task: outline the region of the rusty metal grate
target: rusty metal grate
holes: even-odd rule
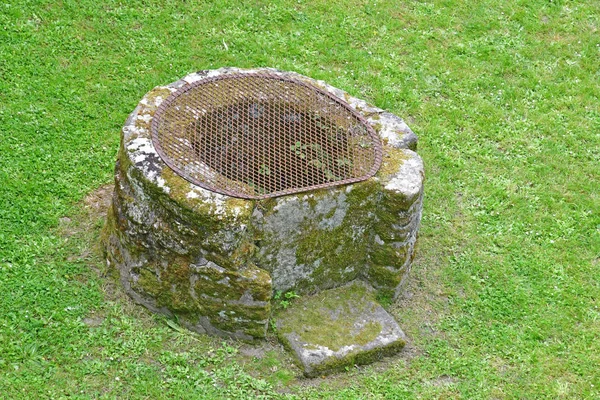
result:
[[[192,183],[215,192],[242,198],[261,199],[365,180],[376,173],[381,163],[381,144],[377,135],[364,119],[345,102],[314,86],[295,79],[267,73],[221,75],[194,82],[181,88],[166,99],[157,110],[151,125],[153,143],[164,162],[178,174]]]

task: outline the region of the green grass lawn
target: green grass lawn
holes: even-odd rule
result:
[[[150,0],[137,2],[8,0],[0,3],[0,399],[81,398],[340,398],[345,399],[476,398],[600,398],[600,3],[596,0],[483,0],[385,1],[339,0],[203,1]],[[270,339],[256,355],[244,344],[190,334],[132,304],[107,276],[96,243],[102,223],[102,207],[94,206],[93,190],[111,182],[121,125],[143,95],[157,85],[169,83],[193,71],[223,66],[271,66],[321,79],[404,117],[420,138],[419,151],[427,167],[426,196],[418,252],[404,296],[389,307],[412,341],[408,349],[397,357],[326,378],[304,380],[285,353]]]

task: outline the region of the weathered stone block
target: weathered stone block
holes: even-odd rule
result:
[[[375,300],[374,291],[362,283],[355,282],[344,287],[327,290],[313,296],[300,299],[276,317],[277,334],[281,342],[294,353],[307,376],[312,377],[336,371],[359,364],[366,364],[384,356],[391,355],[403,348],[406,342],[406,337],[396,322]]]

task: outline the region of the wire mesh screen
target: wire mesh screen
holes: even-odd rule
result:
[[[381,163],[381,144],[377,135],[364,119],[345,102],[316,87],[297,80],[270,73],[224,75],[198,81],[183,87],[166,99],[157,110],[151,125],[153,143],[159,154],[168,166],[188,181],[212,191],[241,198],[260,199],[365,180],[376,173]]]

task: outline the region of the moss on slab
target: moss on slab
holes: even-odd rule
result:
[[[397,353],[405,347],[406,343],[404,340],[398,340],[386,346],[374,348],[369,350],[358,351],[352,352],[341,358],[333,357],[326,361],[320,364],[315,366],[309,371],[305,371],[305,375],[308,377],[315,377],[330,373],[343,371],[347,368],[356,365],[370,364],[387,356],[391,356]]]
[[[281,342],[297,356],[307,376],[316,376],[334,371],[338,371],[355,364],[364,364],[372,362],[384,356],[394,354],[405,346],[404,335],[391,316],[384,311],[376,302],[374,292],[363,284],[355,282],[344,287],[328,290],[310,297],[301,298],[286,310],[280,311],[276,317],[277,334]]]
[[[370,314],[376,305],[373,293],[362,284],[352,284],[352,285],[321,292],[313,296],[298,299],[293,305],[278,316],[278,336],[295,333],[304,342],[311,345],[326,347],[336,352],[350,343],[364,345],[374,340],[381,331],[381,325],[375,322],[368,322],[364,325],[356,324],[356,314]]]

